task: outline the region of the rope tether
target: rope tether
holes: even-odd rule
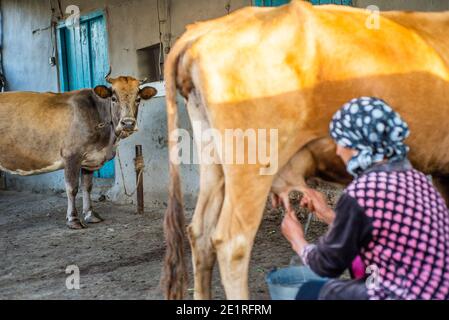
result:
[[[135,158],[134,157],[135,171],[138,172],[138,178],[137,180],[136,187],[132,193],[128,193],[124,177],[122,164],[121,161],[118,148],[117,147],[117,152],[116,152],[121,174],[123,184],[124,188],[124,192],[126,196],[131,197],[134,195],[137,190],[137,186],[139,185],[145,166],[143,156],[139,156]]]

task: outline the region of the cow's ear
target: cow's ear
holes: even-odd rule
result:
[[[139,90],[139,95],[142,99],[147,100],[151,98],[157,94],[157,90],[155,88],[147,86],[148,87],[144,87]]]
[[[112,96],[112,90],[109,88],[103,85],[99,85],[94,88],[94,92],[100,97],[104,99],[108,98]]]

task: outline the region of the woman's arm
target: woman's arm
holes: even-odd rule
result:
[[[300,206],[308,208],[309,211],[314,213],[319,219],[327,224],[331,224],[335,218],[335,212],[327,205],[326,200],[323,194],[312,189],[303,190],[303,197],[301,201]],[[291,244],[292,248],[300,257],[308,243],[305,239],[302,227],[294,212],[287,212],[282,222],[281,229],[283,234]]]
[[[311,189],[307,189],[303,191],[304,195],[301,201],[300,206],[308,208],[309,211],[314,213],[319,219],[327,224],[331,224],[335,218],[335,212],[328,206],[325,198],[323,194],[315,190]]]
[[[335,210],[336,213],[335,218],[329,230],[325,236],[321,237],[316,245],[308,245],[304,238],[302,227],[294,214],[295,213],[287,214],[282,224],[282,232],[290,242],[294,251],[304,258],[313,271],[322,276],[331,277],[338,277],[345,269],[349,267],[354,258],[359,254],[361,248],[366,245],[371,239],[372,226],[371,219],[367,217],[363,210],[358,204],[356,200],[344,193],[338,203]],[[314,203],[315,208],[319,207]]]
[[[307,262],[314,272],[320,275],[330,277],[336,277],[342,274],[344,270],[350,267],[353,260],[360,252],[362,247],[366,246],[372,238],[372,219],[365,214],[364,209],[360,207],[355,199],[344,193],[339,200],[335,210],[336,214],[335,219],[326,234],[318,240],[316,247],[308,252],[306,258]]]
[[[299,255],[304,249],[308,244],[305,239],[302,226],[298,219],[293,211],[287,211],[287,212],[282,222],[281,227],[281,231],[285,238],[289,241],[291,245],[293,250]]]

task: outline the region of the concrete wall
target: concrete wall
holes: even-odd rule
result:
[[[4,67],[9,90],[58,91],[58,81],[57,68],[47,64],[52,51],[49,27],[51,16],[49,1],[21,0],[2,0],[1,4],[4,20],[3,28],[4,32],[3,46]],[[109,56],[113,71],[113,76],[124,75],[140,76],[136,50],[159,43],[157,0],[61,0],[63,12],[70,5],[77,5],[83,14],[98,9],[106,9],[108,22]],[[126,140],[122,141],[119,148],[127,190],[134,191],[135,175],[133,167],[134,145],[142,143],[146,168],[144,177],[145,198],[147,204],[165,201],[168,178],[167,139],[165,104],[163,94],[143,104],[138,119],[140,131]],[[181,35],[186,25],[195,21],[218,17],[227,13],[226,6],[229,0],[171,0],[171,16],[170,23],[162,25],[162,32],[171,32],[171,42]],[[418,10],[440,10],[449,9],[449,0],[355,0],[354,5],[360,7],[377,4],[383,10],[397,9]],[[62,190],[64,186],[62,171],[33,177],[24,177],[8,176],[8,187],[19,189],[31,189],[36,191],[55,190]],[[187,202],[191,205],[198,188],[198,173],[196,165],[182,166],[182,180]],[[103,184],[103,190],[113,186],[108,193],[114,201],[130,201],[124,194],[121,168],[116,160],[116,182],[96,180],[96,185]],[[231,11],[250,4],[252,0],[231,0]],[[183,127],[189,128],[186,112],[181,103],[180,118]],[[160,14],[165,18],[164,0],[160,0]]]
[[[1,2],[1,8],[3,16],[3,46],[2,51],[4,72],[7,79],[7,90],[58,91],[57,68],[49,66],[48,59],[52,52],[52,46],[49,29],[40,31],[38,30],[47,28],[50,24],[50,16],[48,8],[42,1],[35,1],[11,0]],[[15,188],[26,188],[38,191],[44,188],[56,190],[64,187],[64,180],[61,172],[27,178],[16,179],[7,175],[7,186]]]
[[[49,65],[48,59],[51,54],[52,48],[49,30],[37,31],[43,29],[50,25],[50,18],[48,2],[38,1],[9,0],[11,1],[1,1],[3,16],[3,64],[5,76],[7,77],[7,90],[58,91],[57,73],[56,68]]]
[[[9,90],[58,91],[57,67],[49,67],[48,60],[51,53],[50,30],[32,33],[35,29],[43,29],[50,24],[51,13],[49,1],[21,0],[2,0],[2,9],[4,17],[4,66]],[[109,57],[113,72],[112,76],[123,75],[139,76],[136,50],[159,43],[157,0],[113,0],[109,1],[99,0],[61,0],[63,12],[68,5],[77,5],[83,14],[99,9],[105,9],[107,14],[109,49]],[[144,176],[145,202],[149,204],[166,201],[168,178],[168,162],[166,118],[164,96],[160,95],[141,106],[138,122],[140,131],[120,144],[119,150],[127,191],[132,192],[135,187],[135,177],[133,161],[135,144],[142,144],[146,168]],[[226,6],[228,0],[171,0],[171,24],[162,26],[163,31],[171,32],[172,42],[183,33],[187,24],[197,21],[221,16],[227,13]],[[8,175],[8,187],[16,189],[29,189],[41,192],[49,190],[60,191],[64,189],[63,172],[58,172],[30,177],[20,177]],[[181,167],[183,187],[187,204],[192,206],[198,187],[198,173],[196,164]],[[133,200],[125,196],[120,165],[116,159],[116,178],[112,188],[107,194],[115,201],[128,202]],[[180,122],[183,127],[190,128],[187,115],[180,101]],[[230,11],[250,4],[251,0],[232,0]],[[95,184],[103,187],[96,192],[103,191],[112,182],[96,179]],[[160,15],[165,18],[164,0],[160,0]]]

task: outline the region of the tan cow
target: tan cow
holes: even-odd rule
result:
[[[200,191],[196,208],[188,232],[192,249],[195,284],[194,298],[209,298],[212,269],[217,258],[227,299],[248,299],[248,265],[255,235],[261,221],[267,196],[271,189],[281,195],[286,191],[303,187],[301,177],[279,181],[285,174],[289,176],[298,172],[317,172],[309,166],[320,162],[333,163],[332,152],[314,152],[325,156],[325,160],[315,159],[297,171],[288,169],[289,164],[300,164],[311,155],[309,147],[328,137],[328,126],[332,116],[340,106],[354,97],[373,96],[382,98],[394,107],[409,124],[411,134],[407,141],[411,148],[410,159],[417,169],[435,175],[448,191],[449,163],[449,37],[449,13],[420,13],[390,12],[381,14],[378,30],[366,26],[371,12],[342,6],[314,6],[302,1],[293,1],[288,5],[277,8],[244,8],[224,17],[190,26],[185,34],[177,41],[166,61],[167,108],[169,133],[177,128],[177,108],[175,99],[177,88],[186,100],[191,121],[200,121],[203,129],[213,128],[224,134],[226,129],[249,129],[253,128],[278,129],[278,175],[261,175],[260,170],[267,164],[200,164]],[[183,256],[184,218],[178,166],[170,161],[170,175],[169,206],[164,220],[167,246],[164,281],[167,298],[182,298],[185,287],[185,264]],[[176,140],[170,139],[170,149],[176,151]],[[194,136],[198,137],[202,134],[197,129]]]
[[[144,83],[131,77],[121,76],[113,79],[107,75],[105,80],[110,83],[110,87],[99,85],[94,88],[62,93],[12,92],[0,93],[0,169],[13,174],[28,176],[64,169],[68,205],[66,218],[68,228],[81,229],[87,226],[80,221],[75,205],[75,200],[78,190],[80,175],[83,189],[83,213],[85,222],[95,223],[103,220],[92,208],[90,195],[92,187],[93,172],[102,167],[105,162],[113,158],[120,139],[127,137],[136,131],[136,122],[140,99],[149,99],[157,93],[156,89],[149,87],[139,88]]]

